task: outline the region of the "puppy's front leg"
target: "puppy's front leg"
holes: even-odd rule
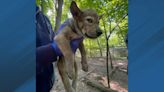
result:
[[[86,72],[88,71],[88,64],[86,58],[86,53],[83,42],[81,42],[79,46],[79,49],[81,54],[81,58],[82,70]]]
[[[72,87],[69,81],[69,79],[65,68],[66,68],[65,64],[65,60],[63,56],[61,57],[59,57],[59,61],[57,63],[58,68],[59,72],[60,75],[65,88],[66,92],[75,92],[75,91]]]
[[[66,65],[66,70],[68,74],[68,75],[71,79],[75,79],[75,75],[74,62],[74,53],[73,53],[70,45],[70,41],[63,35],[57,35],[55,38],[55,40],[64,57]]]

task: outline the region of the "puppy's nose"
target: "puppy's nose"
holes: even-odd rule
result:
[[[100,36],[102,33],[102,31],[98,31],[97,34],[97,36]]]

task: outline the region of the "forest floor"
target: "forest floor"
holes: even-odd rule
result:
[[[77,92],[103,92],[95,88],[88,85],[84,82],[83,83],[83,78],[86,77],[89,79],[91,79],[96,81],[106,87],[108,86],[107,84],[106,67],[106,58],[102,57],[100,57],[88,58],[89,69],[89,73],[85,72],[83,72],[81,68],[80,57],[79,59],[77,56],[76,61],[78,65],[78,80],[79,78],[77,85]],[[127,71],[116,70],[112,75],[112,77],[110,79],[110,83],[111,89],[116,90],[118,92],[128,92],[128,76],[126,72]],[[52,92],[65,92],[62,82],[58,73],[56,69],[56,72],[57,80],[54,86],[51,91]],[[114,60],[113,63],[114,67],[119,67],[119,69],[127,69],[127,60]],[[109,73],[111,70],[110,68]]]

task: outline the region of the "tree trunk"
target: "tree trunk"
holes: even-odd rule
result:
[[[108,43],[107,31],[106,31],[106,26],[105,26],[105,23],[103,22],[104,30],[105,30],[105,40],[106,40],[106,67],[107,67],[106,69],[107,69],[107,82],[108,82],[108,86],[110,88],[110,80],[109,80],[109,64],[108,64],[109,63],[109,59],[108,59],[109,53],[108,52],[109,52],[109,43]],[[104,20],[103,20],[104,21]]]
[[[108,86],[110,89],[110,85],[109,72],[109,62],[108,64],[109,60],[108,58],[109,54],[108,51],[109,53],[109,46],[108,39],[106,39],[106,60],[107,70],[107,74]]]
[[[110,50],[110,47],[108,50],[110,62],[111,69],[113,69],[113,62]]]
[[[99,40],[97,38],[98,47],[99,45],[100,56],[102,56],[102,50]]]
[[[55,26],[54,30],[57,31],[61,23],[62,9],[63,4],[63,0],[55,0],[54,3],[55,1],[55,6],[57,17],[56,15]]]
[[[91,41],[89,39],[89,49],[90,57],[92,57],[92,51],[91,53],[92,50],[91,45]]]

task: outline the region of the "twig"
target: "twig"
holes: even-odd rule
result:
[[[111,89],[103,86],[103,85],[96,81],[91,79],[89,79],[85,77],[83,81],[85,83],[90,86],[95,88],[101,91],[102,92],[118,92],[116,91]]]
[[[94,69],[88,72],[84,75],[82,76],[78,79],[79,81],[83,78],[84,78],[88,75],[94,71],[95,71],[96,68],[94,68]]]

